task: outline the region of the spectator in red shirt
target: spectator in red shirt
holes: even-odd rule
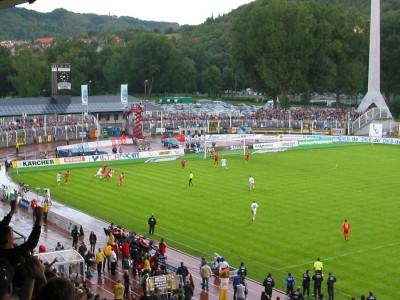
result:
[[[130,246],[128,242],[127,241],[123,242],[123,243],[121,247],[122,248],[121,250],[123,258],[129,258],[130,254]]]
[[[167,249],[167,245],[164,240],[163,238],[162,238],[159,244],[159,251],[161,255],[165,255]]]

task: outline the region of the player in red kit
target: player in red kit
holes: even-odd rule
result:
[[[347,241],[348,241],[349,237],[350,225],[350,223],[345,219],[342,225],[344,236],[344,240]]]
[[[106,170],[108,166],[108,164],[104,164],[102,168],[102,173],[105,174],[106,172]]]
[[[101,180],[106,179],[107,179],[108,182],[110,179],[111,179],[114,172],[111,168]]]
[[[119,185],[122,185],[123,181],[124,181],[125,177],[124,173],[122,172],[119,176]]]
[[[246,164],[249,160],[250,156],[250,152],[247,151],[245,154]]]
[[[214,156],[214,166],[218,166],[219,164],[219,158],[218,153],[215,153]]]
[[[181,161],[181,167],[182,171],[184,168],[185,170],[186,162],[183,158]]]
[[[68,179],[69,181],[70,173],[68,169],[67,172],[65,172],[64,176],[65,180],[65,184],[68,184]]]

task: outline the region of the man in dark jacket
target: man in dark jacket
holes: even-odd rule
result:
[[[187,280],[185,286],[184,284],[183,289],[185,294],[185,298],[183,299],[187,300],[191,300],[193,296],[194,292],[193,288],[190,281],[191,280]]]
[[[322,271],[318,270],[315,275],[312,276],[312,280],[314,281],[314,298],[317,299],[317,295],[318,297],[321,293],[321,287],[323,280]]]
[[[154,214],[152,214],[148,220],[149,228],[149,234],[154,234],[155,226],[157,224],[156,217],[155,219]]]
[[[273,278],[271,273],[268,273],[267,277],[265,278],[263,282],[263,286],[265,287],[265,292],[269,298],[272,298],[272,291],[275,285],[275,282]]]
[[[77,225],[75,225],[71,232],[72,240],[73,240],[72,247],[76,250],[78,246],[79,232]]]
[[[182,261],[180,267],[178,267],[176,273],[177,275],[181,275],[182,277],[183,282],[186,283],[186,282],[188,278],[189,273],[188,269],[184,264]]]

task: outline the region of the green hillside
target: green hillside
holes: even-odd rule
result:
[[[163,32],[170,28],[176,29],[179,25],[177,23],[150,21],[145,21],[130,17],[116,17],[103,15],[89,14],[82,14],[70,12],[64,9],[57,9],[49,13],[42,13],[22,8],[9,8],[11,9],[0,10],[0,40],[5,40],[9,39],[20,40],[33,39],[47,37],[60,38],[82,36],[89,31],[109,33],[130,29],[132,30],[153,31],[157,30]]]

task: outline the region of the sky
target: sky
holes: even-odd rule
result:
[[[32,4],[26,4],[17,6],[44,12],[50,12],[58,8],[63,8],[69,11],[80,13],[92,13],[102,15],[110,15],[134,17],[141,20],[152,21],[157,21],[176,22],[182,25],[198,25],[204,22],[209,17],[214,16],[214,18],[227,13],[242,5],[255,1],[253,0],[145,0],[141,1],[133,0],[37,0]]]

